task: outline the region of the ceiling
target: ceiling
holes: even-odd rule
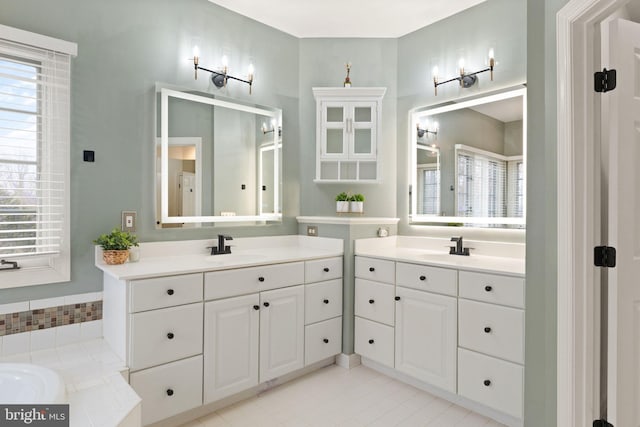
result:
[[[471,107],[471,109],[505,123],[523,119],[523,103],[521,97],[517,97],[513,98],[510,98],[486,104],[482,104]]]
[[[223,7],[299,38],[397,38],[483,2],[487,0],[401,0],[397,3],[386,0],[271,0],[267,1],[245,0],[208,0]]]

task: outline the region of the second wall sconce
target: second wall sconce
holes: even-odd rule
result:
[[[252,94],[252,85],[254,77],[254,67],[251,63],[248,68],[248,75],[247,79],[239,78],[228,74],[228,59],[226,55],[223,55],[222,60],[222,66],[218,72],[207,68],[201,67],[199,64],[199,50],[197,46],[195,46],[193,51],[194,57],[193,56],[194,70],[195,72],[194,77],[197,81],[198,74],[198,70],[206,71],[212,74],[211,79],[213,84],[218,88],[226,87],[228,80],[231,79],[245,83],[249,85],[249,94]]]
[[[427,127],[428,128],[424,129],[421,128],[419,123],[416,125],[417,129],[417,137],[420,138],[424,137],[425,135],[432,134],[436,136],[437,137],[439,126],[438,122],[434,122],[433,125],[433,130],[429,129],[429,125],[427,123]]]
[[[495,63],[494,54],[494,50],[490,48],[489,55],[489,65],[487,68],[474,72],[469,73],[465,72],[465,67],[464,59],[460,59],[459,64],[459,76],[442,81],[439,81],[438,77],[438,66],[434,67],[433,72],[433,78],[435,94],[437,97],[437,87],[443,84],[455,81],[459,82],[460,87],[465,88],[471,87],[476,83],[478,74],[489,71],[491,77],[491,81],[493,81],[493,74]]]
[[[275,124],[276,126],[275,120],[272,120],[271,124],[271,128],[268,128],[266,124],[263,121],[261,129],[263,134],[265,134],[275,132]],[[279,126],[277,127],[278,131],[278,136],[281,136],[281,132],[282,132],[281,126]]]

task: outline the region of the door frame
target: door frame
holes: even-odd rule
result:
[[[593,90],[593,74],[600,65],[599,49],[601,37],[596,25],[630,0],[570,0],[558,13],[556,18],[557,44],[557,250],[557,426],[589,426],[600,414],[599,388],[600,378],[600,334],[599,309],[600,281],[593,264],[592,247],[600,241],[599,174],[594,172],[599,161],[594,136],[600,129],[600,116],[595,107],[599,101]]]

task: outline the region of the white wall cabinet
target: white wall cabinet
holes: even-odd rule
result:
[[[380,182],[380,163],[378,157],[381,135],[382,99],[387,88],[312,88],[317,105],[317,135],[316,182]]]

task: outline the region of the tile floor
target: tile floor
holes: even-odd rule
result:
[[[395,380],[363,366],[349,370],[332,365],[290,382],[274,388],[255,397],[219,410],[214,413],[181,426],[186,427],[357,427],[365,426],[386,427],[396,426],[409,427],[501,427],[501,424],[418,389]]]

